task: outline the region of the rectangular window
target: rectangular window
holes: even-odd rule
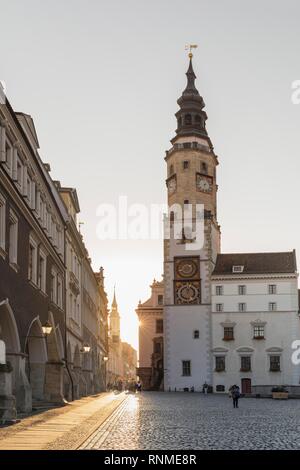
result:
[[[156,322],[156,333],[158,334],[162,334],[163,332],[163,319],[157,319]]]
[[[219,285],[220,286],[216,286],[216,295],[223,295],[223,286]]]
[[[18,220],[16,216],[13,211],[10,210],[9,217],[9,262],[16,265],[17,264],[18,244]]]
[[[19,157],[17,155],[17,164],[16,177],[17,183],[22,193],[23,190],[23,165]]]
[[[6,139],[5,146],[5,166],[9,175],[12,176],[13,162],[13,148],[10,142]]]
[[[6,248],[6,201],[2,195],[0,193],[0,247],[4,252]]]
[[[161,343],[157,342],[154,342],[154,353],[161,353]]]
[[[158,305],[163,305],[163,295],[158,295]]]
[[[240,273],[244,271],[244,266],[241,266],[236,265],[232,266],[232,272],[235,273]]]
[[[199,330],[194,330],[193,335],[194,339],[199,339],[200,335]]]
[[[259,325],[254,327],[254,339],[262,339],[264,338],[265,330],[264,332],[264,327],[263,325]]]
[[[241,359],[241,371],[242,371],[246,372],[251,370],[251,356],[242,356]]]
[[[35,241],[31,238],[30,237],[29,245],[29,249],[28,270],[28,279],[35,284],[37,283],[37,245]]]
[[[41,290],[45,293],[46,291],[46,256],[41,250],[39,254],[38,271],[38,285]]]
[[[55,270],[52,270],[51,273],[51,297],[50,297],[52,302],[57,303],[57,274]]]
[[[269,311],[275,311],[277,310],[277,306],[276,302],[270,302],[269,305]]]
[[[245,312],[246,310],[246,303],[240,303],[239,302],[238,307],[239,312]]]
[[[223,339],[227,341],[232,340],[234,340],[234,328],[232,327],[224,327],[224,337]]]
[[[272,355],[271,357],[270,355],[270,371],[280,371],[280,356],[276,355]]]
[[[216,312],[222,312],[223,310],[223,304],[221,303],[217,303],[216,306]]]
[[[189,161],[183,161],[183,168],[184,170],[189,168]]]
[[[215,359],[215,371],[220,372],[225,371],[225,356],[216,356]]]
[[[183,360],[182,363],[182,375],[185,376],[191,376],[191,361],[189,360]]]
[[[246,285],[239,285],[238,288],[238,294],[241,295],[246,295]]]
[[[62,280],[60,276],[58,274],[57,279],[57,304],[61,309],[63,305],[62,295],[63,297],[63,291]]]
[[[268,288],[268,293],[271,294],[276,294],[277,288],[277,286],[275,285],[269,285]]]
[[[25,181],[26,186],[26,195],[30,208],[31,206],[31,199],[32,193],[31,186],[32,182],[30,177],[27,173],[26,182]]]

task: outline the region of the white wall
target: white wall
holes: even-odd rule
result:
[[[240,280],[212,280],[212,301],[214,310],[212,314],[213,348],[213,356],[222,355],[226,356],[226,372],[214,372],[213,377],[214,392],[216,385],[225,385],[226,391],[233,384],[241,385],[241,378],[251,378],[252,386],[261,385],[299,385],[300,372],[298,366],[293,365],[291,358],[293,351],[291,347],[293,341],[300,338],[300,322],[298,314],[297,279],[295,275],[292,279],[285,278],[253,280],[244,279]],[[281,355],[281,372],[269,372],[270,365],[269,358],[270,354]],[[234,323],[234,341],[223,341],[224,332],[222,323]],[[261,322],[265,328],[265,339],[253,339],[253,327],[255,322]],[[251,356],[251,372],[240,372],[240,358],[242,354]],[[277,284],[277,295],[268,295],[268,284]],[[224,285],[224,296],[215,296],[215,285]],[[237,312],[237,306],[239,302],[247,302],[247,312]],[[268,312],[268,302],[277,302],[277,312]],[[247,295],[238,295],[238,285],[246,285]],[[215,312],[215,303],[224,303],[224,312]],[[215,359],[213,366],[215,369]]]

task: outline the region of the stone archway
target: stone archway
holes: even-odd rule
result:
[[[7,299],[0,303],[0,320],[1,334],[2,338],[5,343],[6,347],[6,355],[13,354],[19,354],[21,351],[19,336],[17,327],[13,312]]]
[[[46,365],[48,358],[46,341],[42,329],[41,322],[37,316],[31,323],[29,327],[25,342],[25,353],[27,354],[26,367],[27,376],[31,386],[33,399],[38,400],[43,400],[44,396],[45,375]]]
[[[16,397],[18,410],[22,412],[29,412],[32,407],[32,403],[31,390],[25,370],[25,356],[21,349],[19,335],[13,311],[9,303],[9,299],[7,299],[0,302],[0,324],[2,333],[1,334],[3,340],[6,346],[6,361],[10,362],[13,368],[12,377],[12,391],[14,396]]]

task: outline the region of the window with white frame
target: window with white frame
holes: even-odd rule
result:
[[[270,371],[275,372],[279,372],[280,370],[280,355],[270,355]]]
[[[276,302],[269,302],[269,311],[275,311],[277,310],[277,306]]]
[[[6,201],[0,192],[0,247],[4,252],[6,248]]]
[[[13,149],[12,145],[8,139],[6,139],[5,144],[5,166],[7,171],[10,176],[12,176],[13,162]]]
[[[246,295],[246,285],[239,285],[238,288],[238,294],[241,295]]]
[[[221,285],[217,285],[216,288],[216,295],[223,295],[223,286]]]
[[[28,279],[35,284],[37,284],[37,244],[35,240],[31,237],[30,236],[29,245],[29,249],[28,270]]]
[[[28,202],[29,206],[31,206],[31,199],[32,193],[31,186],[32,182],[31,178],[27,172],[27,174],[25,183],[26,185],[26,195]]]
[[[15,213],[11,210],[10,209],[9,216],[9,262],[16,265],[17,263],[18,247],[18,219]]]
[[[221,303],[217,303],[216,306],[216,312],[222,312],[223,310],[223,304]]]
[[[268,286],[268,293],[271,294],[276,294],[277,290],[277,286],[273,284],[269,285]]]
[[[53,268],[51,271],[51,278],[50,293],[50,297],[52,302],[57,303],[57,273]]]
[[[57,278],[57,304],[61,309],[63,305],[63,290],[62,279],[60,275],[58,275]]]
[[[265,329],[264,325],[255,325],[253,329],[253,338],[256,339],[264,339],[265,335]]]
[[[45,293],[46,291],[46,258],[47,260],[45,253],[41,250],[39,251],[38,264],[38,285],[41,290]]]
[[[19,188],[22,193],[23,190],[23,164],[18,154],[17,153],[16,170],[16,181]]]
[[[216,372],[220,372],[225,371],[225,356],[216,356],[215,359],[215,370]]]
[[[246,303],[242,302],[238,304],[238,311],[241,312],[245,312],[246,310]]]

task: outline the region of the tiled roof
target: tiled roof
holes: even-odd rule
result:
[[[242,274],[256,274],[295,273],[297,270],[295,251],[290,252],[264,253],[242,253],[218,254],[213,275],[223,274],[240,275],[240,272],[233,272],[233,266],[244,266]]]

